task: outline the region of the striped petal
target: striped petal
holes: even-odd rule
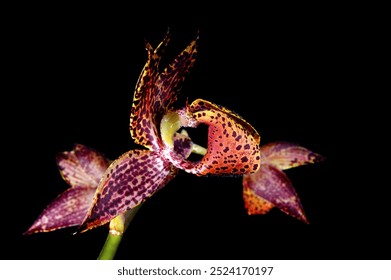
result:
[[[92,201],[96,189],[94,188],[82,186],[76,186],[68,189],[59,195],[54,201],[50,203],[35,221],[33,224],[25,233],[27,235],[39,232],[48,232],[63,228],[75,226],[79,226],[82,222],[87,213]]]
[[[296,144],[287,142],[273,142],[262,146],[261,147],[262,162],[266,163],[271,164],[282,170],[291,168],[307,164],[310,164],[322,161],[326,158],[305,148]]]
[[[155,50],[152,47],[149,43],[146,43],[146,48],[148,52],[148,59],[138,80],[135,91],[134,96],[130,119],[130,129],[131,135],[135,142],[148,148],[154,150],[159,149],[160,143],[158,135],[158,129],[160,121],[165,112],[169,110],[177,98],[177,94],[186,75],[194,63],[197,51],[196,46],[197,39],[193,40],[187,48],[181,52],[175,60],[161,73],[159,73],[159,63],[164,50],[169,41],[169,32]]]
[[[251,214],[263,214],[270,210],[273,205],[285,213],[298,219],[306,223],[308,223],[307,219],[300,201],[295,190],[292,185],[291,182],[285,173],[272,165],[266,164],[261,164],[260,168],[256,173],[243,175],[243,182],[245,205],[250,215]]]
[[[81,186],[97,188],[100,178],[108,167],[110,162],[104,155],[90,148],[80,144],[76,144],[72,151],[68,151],[64,152],[58,154],[56,160],[61,174],[64,180],[71,186]]]
[[[123,155],[112,163],[103,176],[97,190],[91,207],[83,223],[79,229],[79,233],[104,224],[119,215],[133,208],[138,205],[168,183],[176,174],[171,165],[171,164],[161,159],[160,155],[156,152],[145,150],[131,150]]]

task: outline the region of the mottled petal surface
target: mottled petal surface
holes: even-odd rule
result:
[[[193,146],[194,144],[191,140],[191,138],[184,134],[176,133],[175,132],[173,139],[174,151],[180,155],[185,159],[189,157],[192,151]]]
[[[87,213],[92,201],[96,189],[95,188],[80,186],[75,186],[77,187],[70,188],[65,191],[49,204],[32,225],[25,233],[25,235],[40,232],[48,232],[67,227],[78,226],[82,223]]]
[[[172,109],[173,103],[177,100],[177,96],[181,88],[182,84],[195,62],[197,56],[197,52],[198,34],[197,37],[175,58],[173,62],[169,64],[161,74],[159,75],[155,85],[156,91],[156,97],[155,112],[159,122],[164,113]],[[158,128],[159,123],[157,123]]]
[[[247,185],[249,184],[244,184],[243,189],[243,195],[244,205],[249,215],[260,214],[265,214],[271,210],[274,206],[273,204],[259,196],[255,194],[253,190]]]
[[[159,63],[163,52],[169,41],[169,33],[167,33],[164,39],[155,50],[148,42],[146,46],[148,53],[148,59],[140,76],[135,90],[130,119],[130,131],[135,143],[142,145],[150,149],[156,150],[159,148],[160,142],[158,135],[158,129],[161,119],[165,112],[169,110],[177,98],[177,94],[181,85],[194,62],[197,53],[196,46],[197,39],[191,42],[189,46],[161,73],[159,73]]]
[[[258,207],[262,209],[266,207],[262,204],[264,199],[278,208],[285,213],[294,217],[306,223],[308,223],[300,201],[295,190],[292,185],[291,182],[285,173],[272,165],[266,164],[261,164],[260,169],[256,173],[244,175],[243,180],[244,192],[248,189],[252,190],[252,194],[262,198],[261,203]],[[257,209],[256,205],[251,205],[251,208]],[[256,203],[256,199],[252,201]]]
[[[164,186],[174,177],[176,173],[169,162],[162,160],[159,153],[147,150],[131,150],[123,155],[112,163],[106,171],[94,197],[93,203],[82,225],[79,229],[80,232],[105,224],[118,215],[136,206],[144,201],[159,189]]]
[[[65,181],[71,186],[81,186],[97,188],[100,178],[108,167],[110,162],[104,155],[100,153],[95,150],[80,144],[76,144],[72,151],[68,151],[64,152],[58,154],[56,160],[61,174]]]
[[[274,142],[261,146],[262,163],[266,163],[271,164],[282,170],[283,170],[303,165],[315,163],[324,160],[324,157],[305,148],[296,144],[287,142]]]
[[[186,108],[186,113],[178,112],[183,127],[195,127],[201,123],[208,125],[208,137],[207,152],[200,162],[193,162],[182,160],[171,153],[170,160],[175,166],[193,174],[202,175],[214,174],[216,175],[233,174],[240,175],[257,171],[260,163],[260,152],[259,148],[260,136],[254,128],[244,120],[236,114],[223,107],[216,105],[208,101],[197,99],[191,105]]]

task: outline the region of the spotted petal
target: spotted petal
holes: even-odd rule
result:
[[[249,186],[248,182],[246,182],[243,186],[243,196],[245,208],[247,209],[247,213],[250,215],[259,214],[265,214],[271,210],[274,206],[274,205],[265,199],[254,193],[254,192]]]
[[[208,125],[208,141],[206,155],[198,162],[191,162],[177,156],[171,152],[169,160],[177,167],[191,173],[199,175],[206,175],[211,174],[222,175],[235,174],[240,175],[248,173],[256,172],[259,167],[260,161],[260,152],[259,147],[260,137],[256,130],[248,123],[239,116],[226,108],[216,105],[208,101],[198,99],[185,109],[178,110],[179,119],[182,127],[195,127],[200,124],[204,124]]]
[[[192,151],[194,144],[191,140],[192,139],[185,134],[177,133],[175,133],[173,139],[174,151],[178,154],[180,155],[184,158],[188,158],[190,155]]]
[[[195,60],[197,51],[196,46],[197,39],[193,40],[187,48],[161,73],[159,73],[159,64],[163,52],[169,41],[169,35],[168,31],[164,39],[154,51],[150,43],[146,43],[146,48],[148,52],[148,59],[136,85],[130,119],[130,129],[131,135],[135,142],[148,148],[155,150],[159,149],[160,142],[157,129],[161,119],[165,112],[169,110],[177,98],[177,94],[186,75],[189,71]]]
[[[79,229],[80,232],[105,224],[118,215],[133,208],[138,205],[168,183],[176,174],[172,168],[171,164],[161,159],[159,153],[147,150],[131,150],[123,155],[112,163],[103,176],[96,193],[91,207],[83,223]]]
[[[197,56],[197,52],[198,34],[197,37],[180,53],[168,67],[159,75],[155,85],[156,101],[155,109],[156,111],[156,120],[160,121],[164,113],[172,109],[173,103],[177,100],[177,96],[181,88],[183,82],[186,76],[194,65]]]
[[[57,164],[59,168],[61,174],[64,180],[71,186],[81,186],[92,187],[96,188],[102,175],[110,164],[110,161],[102,154],[90,148],[80,144],[75,144],[73,150],[60,153],[57,156]]]
[[[295,190],[292,185],[291,182],[285,173],[272,165],[266,164],[261,164],[260,168],[256,173],[244,175],[243,179],[244,195],[245,205],[249,214],[261,214],[265,213],[273,207],[271,206],[275,206],[285,213],[294,217],[306,223],[308,223],[307,219],[300,201]]]
[[[274,142],[261,146],[262,162],[271,164],[282,170],[283,170],[303,165],[308,164],[319,162],[325,159],[324,157],[305,148],[296,144],[287,142]]]

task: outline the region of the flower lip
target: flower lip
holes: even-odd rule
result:
[[[164,116],[161,125],[161,129],[164,148],[163,154],[174,166],[187,172],[201,176],[206,175],[241,175],[256,172],[259,167],[260,154],[259,145],[260,137],[256,130],[244,120],[236,114],[225,108],[214,104],[206,100],[198,99],[191,104],[175,112],[170,112]],[[208,126],[208,140],[207,149],[203,158],[197,162],[192,162],[177,155],[172,149],[172,137],[179,127],[196,127],[200,124],[204,124]],[[176,123],[170,125],[169,119]]]

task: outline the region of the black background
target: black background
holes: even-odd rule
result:
[[[366,119],[370,105],[368,87],[370,83],[363,74],[368,57],[366,50],[368,43],[366,14],[356,17],[353,10],[340,7],[247,7],[241,11],[232,6],[229,12],[223,6],[215,10],[195,5],[181,12],[154,6],[139,8],[101,7],[25,7],[13,11],[15,15],[6,22],[5,57],[8,63],[4,83],[11,85],[4,91],[6,99],[2,114],[4,153],[2,209],[4,219],[1,227],[2,241],[8,245],[1,255],[5,259],[96,259],[106,238],[107,228],[103,227],[75,236],[73,228],[29,236],[22,235],[50,201],[67,188],[58,171],[55,162],[55,153],[72,149],[74,143],[80,143],[99,150],[112,160],[130,149],[139,148],[131,139],[128,127],[134,87],[147,57],[144,45],[144,38],[155,47],[170,27],[172,38],[163,64],[172,59],[199,33],[199,54],[194,67],[183,86],[177,107],[201,97],[237,112],[260,132],[262,143],[280,140],[295,142],[326,157],[326,162],[292,169],[287,173],[298,193],[310,223],[306,225],[276,209],[263,216],[248,216],[243,206],[241,178],[198,177],[181,172],[178,177],[144,204],[127,231],[117,254],[116,259],[386,259],[391,248],[386,228],[389,218],[386,213],[388,206],[380,201],[385,196],[385,183],[376,183],[368,168],[376,163],[363,159],[376,147],[365,142],[371,135],[368,128],[373,126]],[[199,142],[205,141],[205,130],[191,131]],[[192,17],[188,11],[196,11]]]

